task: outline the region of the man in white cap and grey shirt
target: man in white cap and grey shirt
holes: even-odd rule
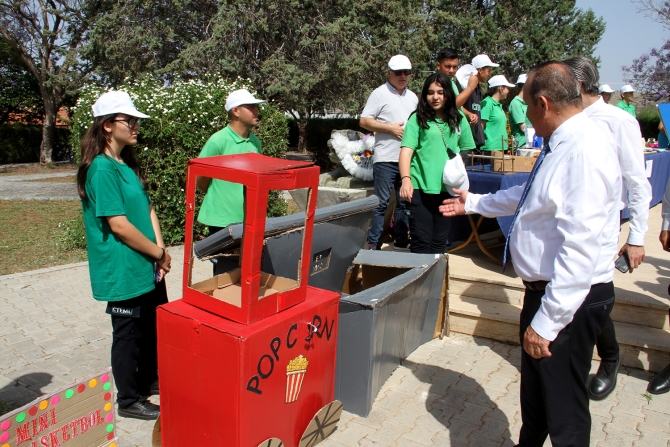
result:
[[[256,99],[246,88],[231,92],[226,100],[225,106],[230,122],[228,126],[212,135],[201,150],[199,157],[205,157],[260,152],[261,142],[251,131],[258,123],[259,110],[258,105],[267,101]],[[206,193],[198,217],[198,221],[208,226],[211,235],[230,224],[242,222],[244,218],[244,208],[243,185],[205,177],[197,177],[197,188]]]
[[[615,91],[607,84],[602,84],[604,85],[600,85],[599,90],[598,89],[599,94],[603,99],[603,100],[607,105],[611,99],[612,95]]]
[[[381,249],[385,213],[394,187],[396,192],[396,199],[394,240],[396,248],[407,249],[409,221],[404,201],[400,199],[399,193],[401,181],[398,163],[401,141],[407,119],[417,109],[418,101],[417,95],[407,88],[412,66],[410,61],[405,55],[395,55],[388,61],[387,82],[373,91],[369,97],[361,115],[360,126],[375,133],[374,160],[373,170],[375,195],[379,198],[379,206],[375,209],[368,237],[369,248],[375,250]]]
[[[634,88],[630,85],[627,84],[620,88],[621,99],[622,98],[620,102],[615,106],[629,113],[634,117],[636,117],[635,107],[632,103],[634,96]]]
[[[481,89],[475,88],[463,106],[468,112],[476,115],[478,119],[471,126],[471,128],[476,147],[479,149],[485,144],[485,137],[481,121],[481,104],[482,96]],[[477,71],[477,76],[480,83],[487,83],[491,77],[491,71],[493,67],[499,67],[499,64],[493,63],[488,55],[482,54],[475,56],[472,60],[472,64]]]

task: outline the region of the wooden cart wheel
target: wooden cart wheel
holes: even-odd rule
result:
[[[159,415],[156,421],[153,429],[152,438],[152,447],[162,447],[161,430],[160,419],[160,415]]]
[[[314,417],[304,432],[298,447],[313,447],[329,436],[336,428],[342,412],[342,402],[335,400],[322,408]]]
[[[258,447],[284,447],[284,445],[282,441],[276,438],[271,438],[261,443]]]

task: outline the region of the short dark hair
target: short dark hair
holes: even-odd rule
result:
[[[599,95],[599,73],[593,61],[587,57],[579,56],[565,60],[564,63],[570,67],[579,81],[581,82],[586,94],[593,96]]]
[[[437,61],[440,62],[443,60],[448,59],[458,59],[459,57],[458,52],[455,50],[451,48],[445,48],[440,50],[437,54]]]
[[[539,96],[544,96],[554,104],[559,109],[570,107],[574,107],[581,108],[581,93],[579,83],[574,73],[570,67],[564,63],[557,61],[549,61],[536,66],[529,73],[527,83],[529,86],[530,99],[535,105]]]

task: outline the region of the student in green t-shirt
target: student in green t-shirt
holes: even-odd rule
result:
[[[509,115],[512,134],[518,143],[518,147],[522,147],[526,145],[525,131],[527,126],[531,126],[531,124],[527,117],[527,111],[528,105],[525,103],[523,95],[523,88],[527,78],[527,74],[521,74],[518,78],[516,85],[519,91],[517,95],[511,100],[509,107]]]
[[[230,120],[229,125],[212,135],[200,152],[199,158],[222,155],[242,154],[252,152],[260,152],[261,142],[251,131],[259,122],[258,118],[259,112],[258,105],[267,101],[256,99],[247,89],[241,89],[233,92],[226,99],[225,108]],[[197,188],[206,193],[197,220],[208,226],[211,235],[230,224],[242,222],[244,218],[244,206],[243,185],[226,181],[204,177],[197,177]]]
[[[635,107],[633,103],[635,89],[632,86],[627,84],[620,88],[621,101],[615,106],[629,113],[634,117],[636,117],[636,112]]]
[[[486,97],[482,102],[481,118],[486,140],[482,150],[492,151],[495,150],[506,150],[508,145],[507,142],[508,137],[507,130],[507,118],[501,103],[509,95],[509,89],[515,87],[514,84],[509,83],[503,75],[495,75],[489,81],[489,89]]]
[[[120,416],[142,419],[157,419],[160,409],[145,397],[158,392],[156,317],[156,307],[168,302],[164,277],[171,267],[171,258],[163,243],[158,219],[147,193],[147,185],[135,157],[133,147],[136,143],[141,118],[150,118],[136,110],[127,92],[112,91],[104,94],[93,104],[94,121],[82,140],[82,161],[77,172],[77,185],[82,204],[86,235],[90,278],[93,296],[96,300],[108,302],[106,313],[111,315],[113,334],[111,357],[112,370],[118,391],[117,395],[118,411]]]
[[[443,170],[448,158],[459,155],[459,151],[474,149],[475,145],[469,123],[456,107],[455,96],[449,78],[440,72],[429,76],[425,81],[416,111],[408,118],[403,135],[399,160],[399,167],[402,183],[399,196],[409,203],[411,240],[410,251],[416,253],[441,254],[445,252],[451,221],[440,213],[438,208],[444,200],[451,197],[442,181]]]

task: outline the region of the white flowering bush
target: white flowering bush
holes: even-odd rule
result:
[[[249,81],[238,78],[232,82],[213,76],[208,76],[203,79],[186,81],[177,80],[168,86],[151,77],[135,80],[128,80],[116,89],[128,92],[133,100],[137,109],[152,117],[142,121],[136,148],[137,157],[149,183],[149,193],[161,223],[163,237],[166,243],[173,244],[183,242],[185,219],[185,197],[186,165],[188,160],[197,157],[201,149],[210,136],[228,124],[228,118],[224,107],[226,98],[230,92],[244,87],[254,93]],[[282,158],[288,145],[288,121],[273,103],[260,106],[260,125],[253,131],[262,141],[262,154]],[[77,161],[80,161],[80,141],[93,120],[92,105],[107,88],[95,85],[86,85],[79,92],[79,98],[72,114],[71,141]],[[287,209],[286,202],[276,193],[271,198],[268,208],[268,216],[277,216],[285,214]],[[205,235],[206,229],[198,223],[194,230],[200,236]]]

